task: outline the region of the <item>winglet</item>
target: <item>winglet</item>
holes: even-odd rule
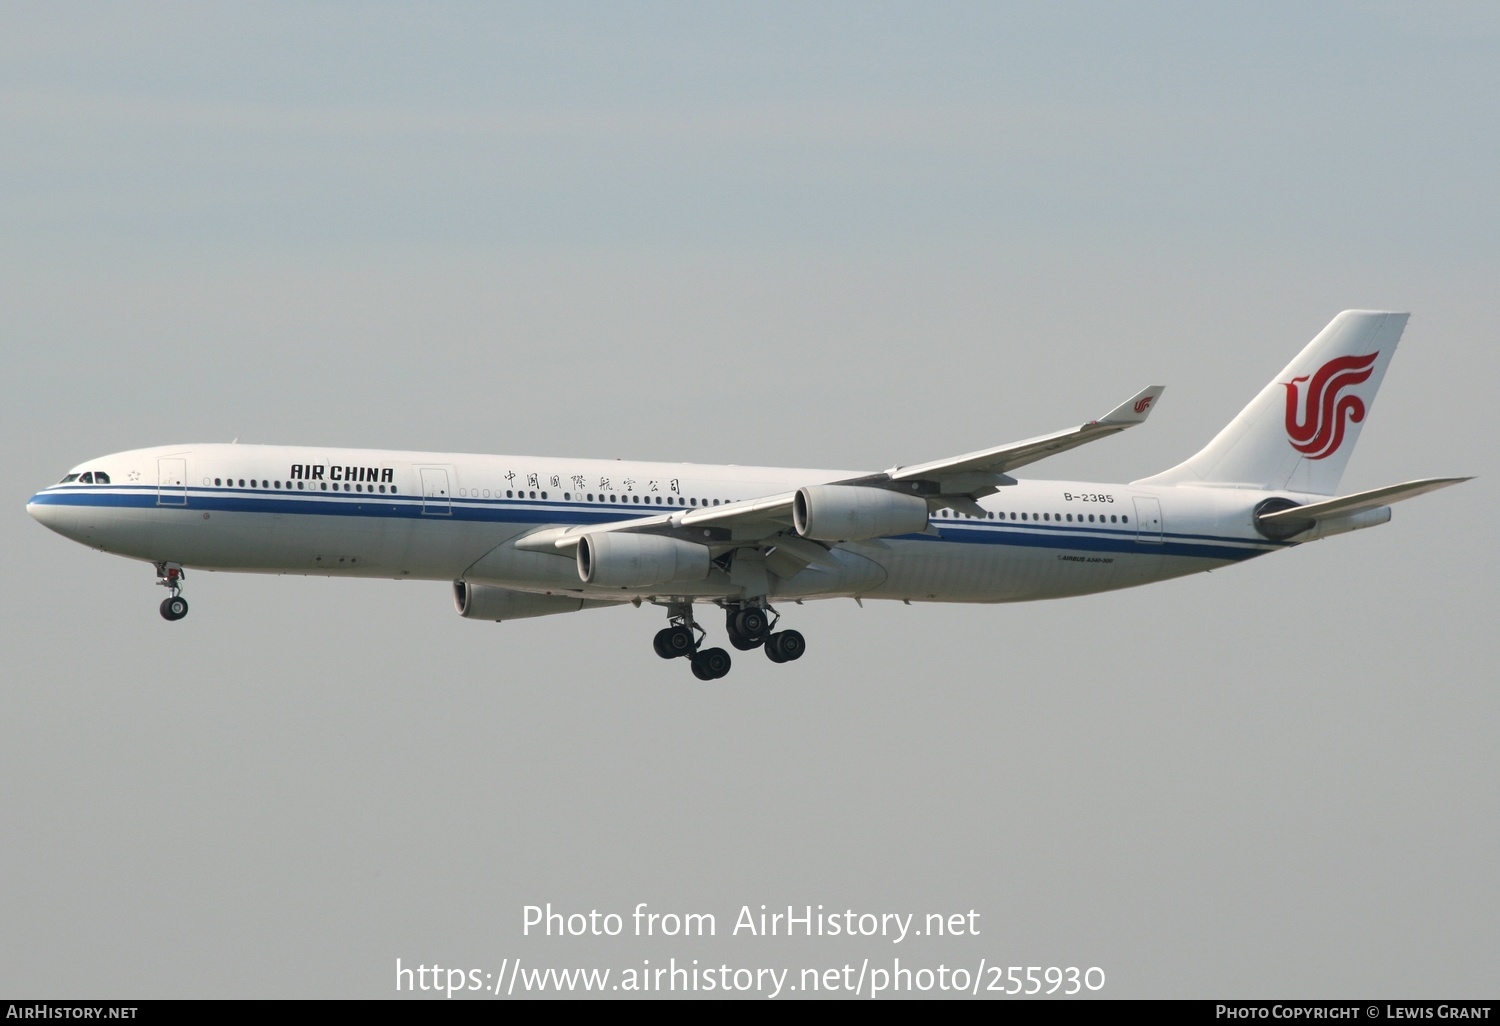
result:
[[[1097,423],[1132,425],[1144,422],[1166,386],[1153,385],[1144,389],[1105,415]]]

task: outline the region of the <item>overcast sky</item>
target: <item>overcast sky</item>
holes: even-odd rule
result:
[[[12,484],[0,531],[15,574],[0,607],[5,711],[0,721],[0,990],[13,997],[394,996],[396,961],[496,972],[502,961],[625,968],[676,957],[735,968],[1003,964],[1102,967],[1108,996],[1491,996],[1500,991],[1500,840],[1494,504],[1500,214],[1500,16],[1490,4],[383,4],[43,4],[0,7],[0,439]],[[151,568],[67,543],[25,517],[26,497],[87,457],[144,445],[230,441],[881,469],[1026,437],[1094,418],[1149,382],[1169,386],[1147,427],[1028,468],[1028,476],[1129,482],[1193,453],[1338,311],[1352,306],[1414,313],[1343,483],[1349,491],[1425,476],[1477,474],[1480,480],[1398,506],[1392,524],[1184,581],[1065,602],[993,607],[815,603],[783,610],[810,646],[796,665],[740,656],[728,679],[705,685],[650,651],[660,611],[622,609],[495,625],[458,619],[446,585],[192,573],[186,621],[161,621]],[[883,912],[980,912],[981,936],[907,941],[727,937],[741,905]],[[522,937],[523,905],[716,913],[720,936],[704,941]]]

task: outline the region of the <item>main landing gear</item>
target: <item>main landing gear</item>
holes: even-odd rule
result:
[[[729,672],[732,661],[729,653],[721,648],[701,648],[707,633],[692,618],[691,602],[675,602],[667,605],[670,625],[654,635],[653,646],[657,654],[664,659],[688,656],[694,674],[698,679],[707,681],[721,678]],[[763,647],[770,661],[782,663],[798,659],[807,648],[803,636],[795,630],[773,631],[779,618],[769,607],[741,606],[727,609],[726,627],[731,645],[742,652]]]
[[[169,588],[170,592],[169,597],[163,600],[159,607],[161,616],[168,621],[177,621],[186,616],[189,608],[186,600],[181,597],[182,581],[185,577],[185,572],[180,565],[164,562],[156,564],[157,576],[157,584]]]
[[[653,639],[653,646],[657,654],[664,659],[688,657],[694,674],[698,679],[706,681],[721,678],[729,672],[731,661],[729,654],[721,648],[701,649],[706,633],[692,618],[690,603],[672,603],[668,605],[669,626],[658,632]]]
[[[805,652],[806,644],[802,634],[796,630],[774,631],[779,618],[769,607],[744,606],[737,609],[729,609],[727,616],[727,628],[732,646],[743,651],[762,646],[768,658],[774,663],[784,663],[798,659]]]

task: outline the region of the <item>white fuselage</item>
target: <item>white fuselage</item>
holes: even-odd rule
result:
[[[1149,486],[1023,480],[981,500],[982,518],[945,509],[934,512],[927,532],[834,545],[829,562],[779,565],[773,549],[757,577],[717,568],[705,581],[644,589],[600,588],[583,583],[572,554],[517,550],[515,540],[542,529],[604,523],[712,506],[858,476],[846,471],[224,444],[138,449],[87,461],[74,474],[107,476],[108,484],[67,481],[39,491],[27,506],[32,516],[60,534],[112,554],[206,570],[472,581],[527,592],[619,601],[666,598],[731,601],[758,594],[767,599],[849,596],[920,601],[1001,602],[1060,597],[1124,588],[1222,566],[1287,546],[1255,531],[1252,509],[1270,493],[1239,487]]]

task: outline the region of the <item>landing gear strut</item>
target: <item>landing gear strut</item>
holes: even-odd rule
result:
[[[156,564],[158,585],[169,588],[169,597],[163,600],[159,608],[161,616],[168,621],[177,621],[186,616],[189,608],[186,600],[181,597],[182,581],[185,577],[185,572],[180,565],[164,562]]]

